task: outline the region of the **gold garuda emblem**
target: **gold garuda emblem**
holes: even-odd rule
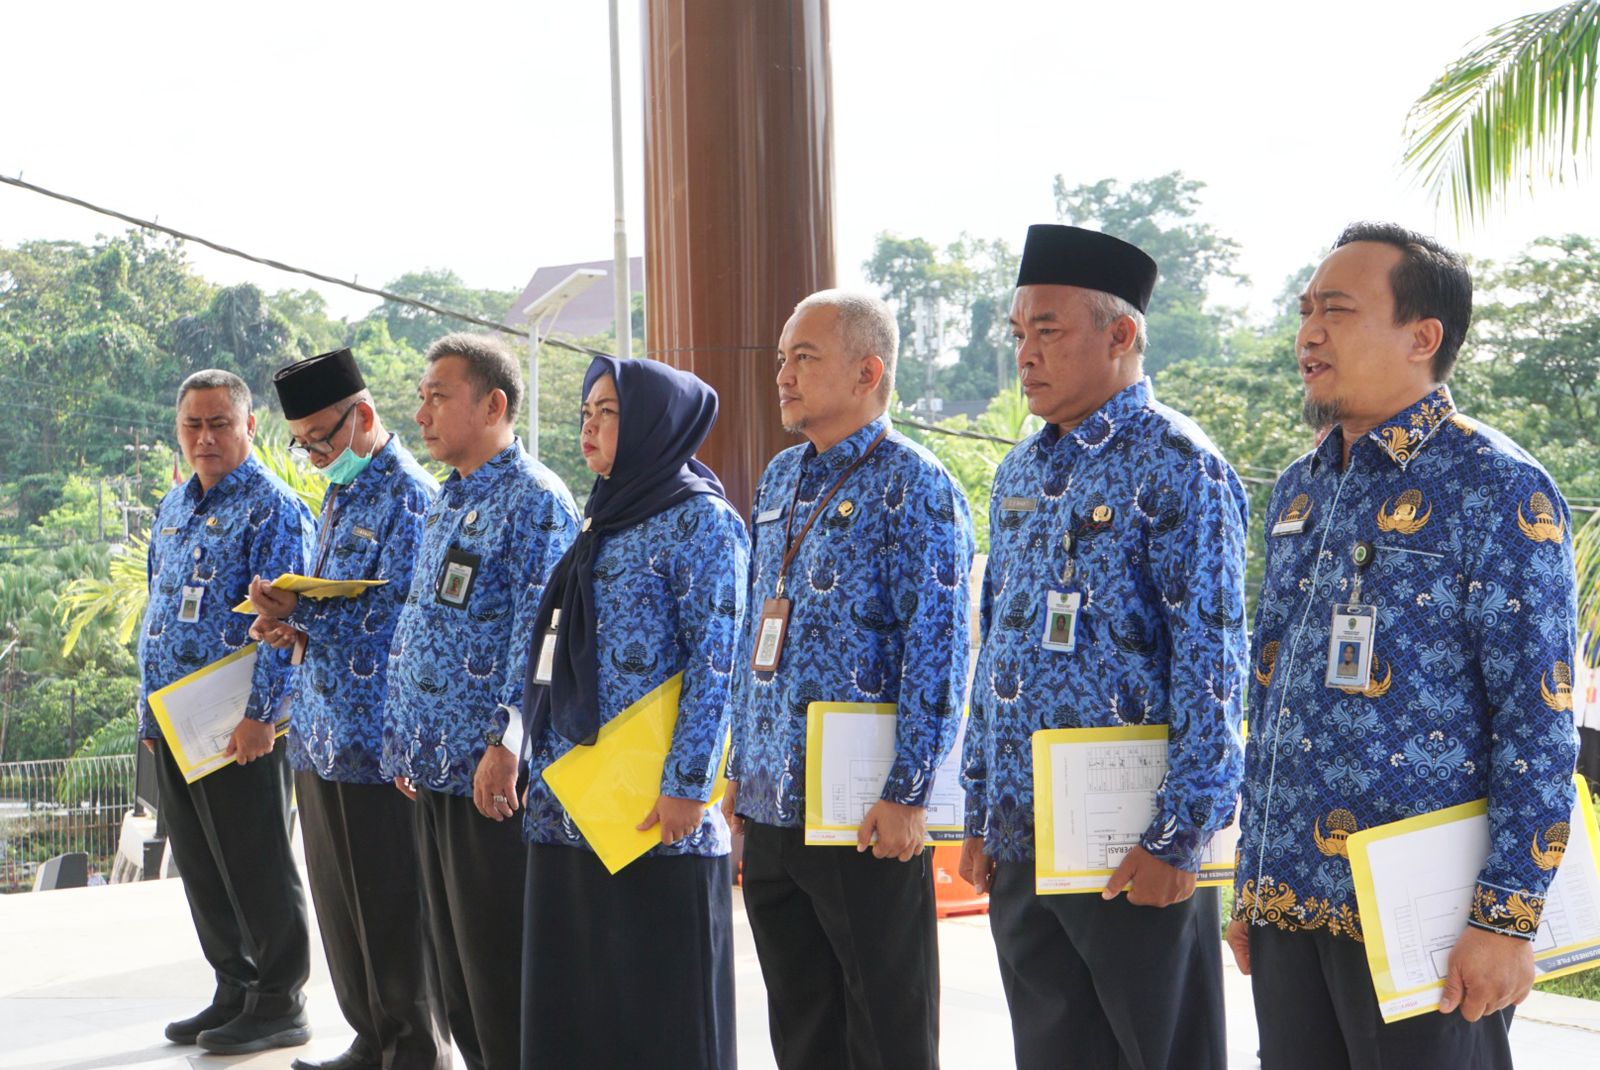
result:
[[[1304,493],[1296,495],[1284,512],[1280,515],[1279,523],[1294,523],[1307,519],[1311,511],[1311,504],[1308,495]]]
[[[1569,712],[1573,710],[1571,669],[1564,661],[1557,661],[1550,673],[1541,673],[1540,688],[1541,697],[1549,709],[1559,712]],[[1550,687],[1550,678],[1553,678],[1554,687]]]
[[[1374,656],[1373,665],[1368,684],[1364,688],[1340,687],[1339,690],[1351,695],[1363,695],[1369,698],[1383,697],[1390,689],[1392,682],[1392,665]],[[1378,668],[1379,664],[1382,668],[1381,676]]]
[[[1567,822],[1559,822],[1544,830],[1545,847],[1541,848],[1539,841],[1539,833],[1535,830],[1531,850],[1532,857],[1541,870],[1553,870],[1561,863],[1570,835],[1570,828]]]
[[[1541,492],[1535,492],[1529,500],[1528,507],[1533,516],[1531,522],[1524,517],[1522,507],[1519,503],[1517,516],[1519,529],[1531,541],[1560,543],[1564,541],[1566,533],[1564,519],[1557,521],[1555,510],[1549,498]]]
[[[1413,488],[1405,491],[1396,499],[1387,499],[1378,512],[1376,520],[1379,530],[1407,535],[1415,534],[1427,524],[1431,516],[1431,504],[1426,504],[1420,490]],[[1390,501],[1395,502],[1391,512]]]
[[[1278,640],[1272,640],[1263,646],[1257,666],[1254,670],[1255,679],[1263,687],[1269,686],[1271,681],[1280,645]]]
[[[1320,821],[1314,820],[1313,838],[1319,851],[1327,857],[1339,856],[1348,859],[1348,836],[1358,830],[1358,824],[1352,812],[1341,807],[1329,812],[1327,816],[1329,824],[1329,833],[1323,837],[1320,828]]]

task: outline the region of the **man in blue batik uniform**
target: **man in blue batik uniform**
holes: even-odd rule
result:
[[[199,1014],[166,1026],[168,1039],[226,1055],[304,1044],[309,1037],[302,988],[309,974],[309,947],[304,897],[289,842],[290,769],[276,746],[274,724],[295,676],[287,652],[259,648],[244,716],[226,747],[236,762],[187,784],[150,710],[149,695],[209,664],[250,646],[250,617],[231,610],[247,593],[252,576],[303,572],[312,534],[310,513],[293,492],[250,455],[255,429],[249,387],[230,371],[208,370],[189,375],[178,391],[177,439],[194,476],[166,496],[157,510],[148,551],[149,597],[140,634],[138,656],[141,669],[140,736],[155,754],[161,808],[203,953],[217,975],[213,1002]]]
[[[931,863],[922,849],[933,775],[955,740],[965,688],[969,641],[967,580],[974,548],[967,502],[947,471],[925,450],[891,431],[884,413],[892,388],[898,333],[892,312],[878,298],[825,290],[799,303],[780,340],[777,387],[784,426],[809,440],[776,456],[760,480],[755,501],[750,616],[736,664],[735,727],[725,811],[745,832],[743,898],[766,982],[773,1044],[780,1066],[914,1069],[938,1065],[938,962]],[[896,704],[896,752],[881,795],[860,825],[857,850],[803,844],[807,707],[823,700]],[[779,599],[788,609],[776,670],[760,668],[772,644],[757,644]]]
[[[1301,294],[1297,353],[1309,426],[1329,432],[1317,448],[1291,465],[1276,485],[1267,514],[1266,570],[1256,618],[1251,712],[1235,914],[1227,936],[1243,971],[1252,974],[1264,1067],[1510,1068],[1507,1032],[1513,1006],[1527,996],[1534,974],[1532,951],[1546,892],[1567,840],[1576,749],[1571,700],[1575,605],[1570,515],[1545,470],[1514,442],[1457,411],[1445,385],[1470,322],[1473,283],[1461,258],[1429,238],[1387,223],[1349,226]],[[1362,944],[1363,928],[1352,885],[1347,840],[1356,831],[1486,797],[1492,848],[1480,868],[1466,925],[1449,956],[1440,1012],[1383,1024]],[[1358,645],[1356,680],[1333,662],[1350,641]]]
[[[426,938],[412,808],[379,769],[389,644],[408,592],[426,510],[438,487],[396,437],[385,429],[350,350],[343,349],[287,365],[273,377],[296,453],[328,478],[311,575],[328,579],[377,580],[385,584],[352,598],[302,599],[258,576],[250,590],[258,620],[251,633],[304,658],[290,704],[292,724],[289,742],[310,884],[335,995],[356,1036],[348,1052],[325,1062],[295,1059],[293,1070],[448,1070],[450,1052],[430,945]]]
[[[513,1070],[519,1066],[522,921],[526,851],[515,815],[521,797],[520,732],[526,657],[542,592],[551,570],[576,535],[579,516],[569,492],[555,475],[525,453],[513,430],[523,383],[515,357],[493,337],[452,333],[429,347],[416,417],[431,457],[454,468],[427,512],[412,583],[391,647],[383,742],[383,772],[415,799],[418,852],[451,1035],[470,1068]]]
[[[1146,339],[1143,313],[1157,279],[1157,265],[1139,249],[1108,235],[1067,226],[1037,225],[1028,230],[1011,316],[1020,382],[1031,411],[1048,423],[1009,453],[997,470],[990,505],[990,548],[981,601],[982,644],[975,672],[963,762],[967,809],[962,874],[980,890],[992,889],[990,913],[1020,1068],[1126,1066],[1198,1069],[1226,1066],[1217,892],[1194,890],[1210,834],[1231,822],[1243,763],[1239,732],[1246,660],[1243,574],[1248,505],[1239,479],[1199,428],[1185,416],[1156,402],[1142,368]],[[1031,735],[1046,729],[1130,726],[1165,725],[1168,735],[1166,771],[1155,794],[1155,813],[1100,894],[1035,894],[1035,804]]]

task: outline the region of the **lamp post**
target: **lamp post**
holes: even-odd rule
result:
[[[554,287],[525,306],[520,313],[528,322],[528,367],[527,384],[528,406],[528,437],[526,445],[529,453],[536,461],[539,457],[538,433],[539,429],[539,416],[538,353],[543,339],[548,336],[559,313],[565,305],[588,288],[606,273],[593,269],[579,269],[572,272]]]

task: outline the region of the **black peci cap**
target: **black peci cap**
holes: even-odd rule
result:
[[[273,379],[286,419],[293,420],[304,418],[365,389],[366,384],[350,350],[344,348],[289,364],[275,371]]]
[[[1029,226],[1016,285],[1065,285],[1106,292],[1121,298],[1145,313],[1158,276],[1158,266],[1152,258],[1134,245],[1103,233],[1060,224],[1038,224]]]

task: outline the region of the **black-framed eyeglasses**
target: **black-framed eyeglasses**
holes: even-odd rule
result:
[[[353,411],[359,406],[360,402],[356,402],[348,406],[334,426],[323,438],[302,444],[296,439],[291,438],[288,450],[292,457],[304,461],[312,455],[325,456],[333,452],[332,440],[339,432]]]

